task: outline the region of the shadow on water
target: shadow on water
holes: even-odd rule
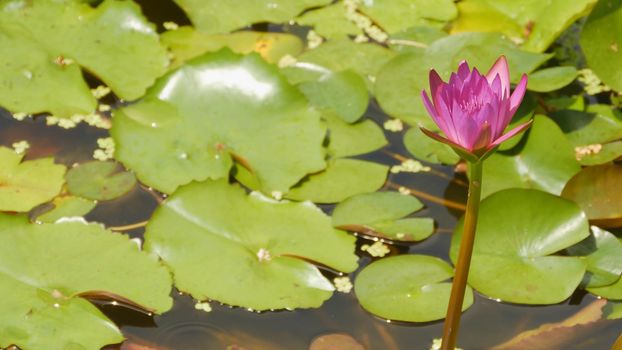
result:
[[[429,349],[432,339],[441,335],[442,322],[419,324],[396,323],[376,318],[361,308],[354,294],[335,293],[320,309],[256,313],[240,308],[232,308],[212,302],[212,312],[197,310],[191,297],[174,292],[174,308],[163,315],[151,316],[126,308],[109,304],[98,304],[105,314],[115,321],[129,339],[139,344],[150,344],[155,349],[196,350],[223,349],[233,344],[249,350],[280,349],[289,350],[306,349],[315,337],[328,333],[343,332],[350,334],[370,350]],[[475,304],[463,316],[459,345],[466,350],[480,350],[504,342],[520,332],[548,322],[557,322],[575,313],[595,299],[592,295],[578,294],[563,304],[541,307],[530,307],[501,303],[476,294]],[[6,112],[0,111],[0,144],[10,147],[13,142],[28,140],[31,145],[28,158],[54,156],[57,162],[68,165],[90,160],[98,138],[109,136],[106,131],[81,125],[70,130],[46,126],[42,119],[16,122]],[[406,173],[390,174],[385,190],[403,186],[464,205],[466,194],[464,174],[456,174],[451,167],[432,165],[434,173]],[[138,187],[120,199],[100,203],[87,219],[104,223],[109,227],[127,225],[148,220],[157,205],[157,195],[144,188]],[[433,201],[423,199],[427,209],[415,215],[434,217],[438,231],[429,238],[419,243],[397,247],[394,251],[433,255],[447,260],[451,234],[462,211],[449,208]],[[172,20],[182,25],[190,22],[172,1],[161,0],[153,1],[140,0],[140,4],[149,18],[160,26],[162,22]],[[622,321],[611,321],[590,338],[565,349],[601,350],[610,348],[622,328]],[[409,157],[402,144],[403,132],[396,133],[386,132],[391,147],[360,157],[389,165],[400,164],[399,155]],[[367,115],[381,125],[387,118],[373,101]],[[367,255],[361,252],[360,269],[349,277],[354,281],[359,270],[373,260]],[[138,227],[128,232],[132,237],[142,237],[145,228]],[[329,206],[323,206],[328,213],[333,209]],[[365,240],[359,237],[359,246]],[[119,349],[117,345],[108,349]]]

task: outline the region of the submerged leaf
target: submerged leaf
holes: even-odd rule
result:
[[[170,275],[155,259],[142,252],[124,235],[113,234],[99,225],[76,223],[48,224],[29,224],[25,217],[0,215],[0,254],[3,258],[0,264],[0,292],[4,300],[0,305],[0,346],[4,348],[13,344],[25,349],[98,349],[105,345],[122,341],[123,336],[117,326],[83,297],[93,294],[105,294],[119,300],[129,300],[147,310],[160,313],[170,309],[173,300],[169,297],[171,286]]]
[[[552,304],[561,302],[570,296],[581,282],[586,269],[586,263],[583,259],[576,257],[552,255],[586,238],[590,233],[585,215],[576,204],[570,201],[541,191],[524,189],[509,189],[495,193],[481,202],[477,229],[469,277],[469,284],[478,291],[490,297],[509,302],[528,304]],[[463,221],[461,219],[452,238],[450,254],[452,261],[456,262],[461,238]]]
[[[94,111],[96,102],[82,76],[80,66],[97,76],[121,98],[130,100],[140,97],[159,75],[165,72],[168,62],[165,49],[160,45],[158,36],[153,25],[144,18],[138,5],[131,1],[105,0],[96,9],[82,2],[70,0],[52,1],[37,0],[33,1],[9,0],[0,3],[0,64],[3,68],[0,72],[0,105],[13,111],[31,113],[50,112],[57,116],[68,117],[74,114],[88,114]]]
[[[229,185],[226,180],[210,181],[195,183],[180,188],[157,209],[147,227],[145,237],[145,249],[158,255],[169,267],[173,273],[177,288],[199,300],[210,299],[237,306],[241,306],[258,310],[318,307],[332,295],[333,286],[310,261],[319,263],[340,271],[350,272],[357,268],[353,237],[332,228],[329,218],[311,203],[278,202],[256,193],[247,196],[243,189],[236,185]]]
[[[310,345],[309,350],[365,350],[365,348],[351,336],[347,334],[339,333],[334,333],[320,336],[315,338]]]
[[[257,179],[261,190],[270,193],[274,191],[285,192],[307,174],[322,170],[325,166],[322,144],[325,134],[319,114],[308,105],[303,95],[285,81],[274,66],[268,64],[255,54],[240,56],[226,49],[198,57],[163,77],[149,91],[145,98],[136,104],[115,111],[111,133],[116,143],[116,158],[133,171],[142,182],[166,193],[171,193],[179,186],[191,181],[227,177],[234,159],[250,170]]]
[[[392,320],[415,322],[427,322],[444,319],[447,308],[451,287],[451,282],[446,281],[454,275],[451,266],[439,258],[425,255],[399,255],[378,260],[364,268],[359,274],[355,282],[355,292],[362,306],[368,311],[380,317]],[[473,294],[471,288],[467,286],[463,307],[463,311],[473,304]]]
[[[25,212],[40,204],[48,201],[60,193],[64,180],[65,168],[63,165],[55,164],[52,158],[39,159],[21,162],[23,156],[16,153],[11,149],[0,146],[0,210],[5,211],[10,211]]]
[[[65,177],[67,182],[67,187],[70,193],[89,199],[96,200],[110,200],[121,196],[130,191],[136,184],[136,179],[133,173],[121,170],[117,163],[110,161],[93,161],[85,163],[79,164],[68,171]]]

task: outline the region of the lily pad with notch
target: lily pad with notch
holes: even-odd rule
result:
[[[527,304],[555,304],[567,299],[579,285],[586,271],[586,262],[583,258],[555,254],[585,239],[589,234],[588,222],[585,215],[575,203],[548,193],[531,189],[508,189],[496,193],[481,201],[480,211],[469,277],[469,284],[478,291],[490,297],[508,302]],[[462,234],[463,218],[457,225],[452,238],[450,254],[452,261],[456,262]]]
[[[240,186],[229,184],[225,179],[189,184],[180,188],[156,210],[146,229],[145,238],[145,249],[159,256],[173,273],[176,287],[200,300],[210,299],[231,305],[260,310],[306,308],[318,307],[332,295],[333,286],[311,262],[317,263],[339,271],[350,272],[356,269],[355,239],[345,232],[332,228],[330,218],[310,202],[299,203],[269,199],[257,192],[247,195]]]
[[[101,79],[120,98],[130,100],[140,97],[156,78],[165,72],[168,64],[165,48],[161,45],[154,25],[146,20],[137,4],[131,1],[105,0],[95,8],[84,2],[71,0],[55,1],[31,1],[11,0],[0,3],[0,64],[3,68],[0,72],[0,85],[7,87],[0,95],[0,104],[11,111],[33,113],[50,112],[59,117],[69,117],[75,114],[93,113],[97,104],[82,75],[81,67]]]
[[[436,257],[424,255],[399,255],[377,260],[366,267],[358,274],[355,284],[355,292],[363,308],[377,316],[391,320],[414,322],[427,322],[439,320],[445,318],[452,283],[447,280],[453,277],[453,271],[450,265]],[[462,311],[467,309],[473,304],[473,293],[471,288],[467,285]]]
[[[224,49],[215,53],[209,53],[193,59],[160,79],[140,102],[115,111],[111,132],[116,144],[115,157],[134,172],[140,181],[164,193],[171,193],[179,186],[190,182],[227,177],[234,159],[252,172],[258,179],[259,188],[266,193],[276,191],[285,192],[307,174],[318,172],[325,168],[323,142],[326,131],[321,122],[319,113],[310,107],[303,95],[283,78],[276,67],[267,63],[256,54],[241,56]]]
[[[53,158],[47,158],[24,161],[22,163],[23,155],[17,154],[14,150],[4,147],[0,147],[0,210],[5,211],[26,212],[38,205],[47,202],[59,194],[65,181],[64,177],[66,169],[63,165],[55,164]]]
[[[43,212],[35,218],[37,222],[52,223],[59,222],[57,221],[71,218],[82,217],[90,212],[96,205],[95,201],[75,196],[58,196],[52,202],[52,207],[48,210]]]
[[[568,253],[574,256],[579,256],[584,257],[587,263],[586,287],[601,287],[610,285],[618,281],[622,275],[622,243],[615,235],[596,226],[592,226],[591,229],[592,234],[585,240],[573,246],[567,248]]]
[[[91,298],[113,300],[150,312],[162,313],[172,307],[171,290],[171,278],[165,268],[159,264],[155,258],[144,253],[125,235],[113,234],[97,224],[70,223],[54,224],[30,224],[25,216],[11,216],[0,214],[0,254],[3,258],[0,264],[0,291],[4,299],[0,306],[0,346],[4,348],[15,345],[22,349],[98,349],[108,344],[121,342],[124,338],[119,328],[96,307],[87,300]]]
[[[402,218],[423,208],[423,204],[416,198],[410,195],[406,195],[396,192],[372,192],[353,196],[339,203],[334,209],[332,217],[333,226],[341,229],[358,232],[370,236],[384,238],[392,240],[409,242],[422,240],[431,235],[434,229],[434,221],[430,218],[416,217]]]
[[[134,174],[128,171],[124,171],[118,163],[111,161],[92,161],[77,165],[69,170],[66,175],[67,187],[70,193],[87,199],[96,200],[111,200],[119,197],[127,193],[134,188],[137,182]]]

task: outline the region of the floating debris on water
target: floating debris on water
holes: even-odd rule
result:
[[[402,131],[404,127],[403,123],[401,119],[391,119],[384,122],[383,126],[385,130],[393,132],[398,132]]]
[[[337,291],[339,292],[346,293],[350,293],[353,287],[352,283],[348,276],[343,276],[345,277],[337,277],[333,279],[334,284]]]
[[[194,307],[195,307],[196,310],[199,310],[207,312],[211,312],[212,310],[211,305],[208,303],[210,302],[197,302]]]
[[[365,251],[373,257],[383,257],[390,252],[390,250],[387,245],[383,244],[381,241],[377,241],[371,245],[365,244],[361,246],[361,251]]]
[[[114,140],[110,137],[106,138],[101,138],[97,139],[97,143],[99,148],[95,150],[93,154],[93,158],[102,161],[114,158],[115,146]]]
[[[404,161],[399,165],[392,166],[390,170],[391,173],[410,172],[410,173],[427,172],[432,169],[428,166],[424,166],[420,161],[409,159]]]
[[[21,140],[23,141],[16,142],[12,144],[12,147],[17,154],[23,154],[30,148],[30,144],[25,140]]]

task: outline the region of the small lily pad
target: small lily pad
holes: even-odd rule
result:
[[[282,23],[290,20],[302,12],[306,9],[329,4],[332,0],[274,0],[268,1],[246,0],[239,0],[234,2],[217,0],[174,0],[186,13],[194,25],[199,31],[210,34],[217,33],[224,33],[256,23],[266,22],[277,23]]]
[[[415,126],[409,129],[404,135],[403,142],[406,150],[414,156],[422,160],[432,163],[456,164],[461,158],[454,152],[452,148],[429,137],[421,132],[420,128]]]
[[[81,67],[98,77],[121,98],[129,100],[139,98],[160,74],[165,73],[168,63],[166,51],[161,45],[154,26],[141,14],[140,7],[132,1],[105,0],[95,8],[81,1],[64,0],[60,1],[31,1],[11,0],[0,3],[0,64],[3,68],[0,72],[0,86],[6,87],[0,95],[0,105],[13,111],[30,113],[51,112],[56,116],[67,117],[77,113],[84,114],[92,113],[96,106],[96,101],[82,76]]]
[[[553,91],[564,87],[571,83],[578,76],[578,72],[575,67],[567,66],[560,66],[558,67],[546,68],[535,72],[529,75],[528,85],[527,88],[532,91],[545,92]]]
[[[590,167],[585,167],[568,182],[562,192],[562,196],[576,202],[585,212],[589,220],[595,224],[610,227],[619,227],[622,223],[622,203],[621,194],[618,190],[622,184],[622,164],[609,163]]]
[[[310,81],[299,84],[298,87],[315,107],[331,109],[345,121],[351,123],[355,122],[364,114],[367,109],[369,100],[369,94],[367,89],[365,80],[358,74],[350,70],[347,70],[335,73],[330,73],[323,75],[316,81]]]
[[[136,179],[133,173],[122,170],[116,162],[108,161],[94,161],[80,164],[69,170],[65,176],[69,192],[75,195],[85,198],[95,200],[110,200],[121,196],[130,191],[136,184]]]
[[[331,112],[324,112],[323,117],[329,130],[329,138],[328,151],[331,156],[336,158],[359,155],[372,152],[388,144],[383,131],[374,121],[368,118],[353,124],[349,124],[338,116]]]
[[[323,37],[330,39],[335,39],[346,38],[349,36],[355,36],[363,33],[362,29],[358,27],[355,23],[349,20],[346,16],[346,7],[343,2],[337,2],[339,3],[308,11],[296,19],[297,23],[304,26],[309,26],[313,27],[314,31]]]
[[[258,310],[304,308],[318,307],[331,296],[334,287],[309,260],[343,272],[352,272],[357,266],[353,237],[332,227],[329,217],[311,203],[280,202],[267,198],[256,192],[248,196],[240,186],[228,184],[225,179],[216,181],[210,180],[181,187],[156,210],[146,229],[145,238],[145,249],[158,255],[172,271],[177,288],[199,300],[212,299],[224,303]]]
[[[438,258],[424,255],[399,255],[378,260],[367,266],[360,272],[355,282],[355,292],[363,308],[377,316],[392,320],[412,322],[428,322],[443,319],[446,313],[452,283],[448,281],[453,275],[453,271],[450,265]],[[462,310],[469,308],[473,302],[473,294],[471,288],[467,286]]]
[[[297,200],[309,200],[315,203],[335,203],[357,194],[364,193],[373,192],[384,186],[388,172],[388,167],[377,163],[353,159],[339,158],[329,161],[328,166],[323,172],[311,175],[301,181],[301,183],[294,187],[287,193],[286,198]]]
[[[585,240],[567,249],[570,254],[576,256],[584,256],[587,263],[587,287],[598,287],[610,285],[619,280],[622,275],[622,244],[616,236],[606,231],[595,226],[591,227],[592,234]]]
[[[395,33],[413,26],[413,23],[422,22],[422,20],[436,21],[440,23],[447,22],[455,18],[457,14],[457,10],[453,0],[438,0],[434,1],[422,0],[375,0],[373,1],[362,1],[359,9],[371,18],[385,30],[389,33]]]
[[[23,157],[12,150],[4,147],[0,147],[0,211],[7,211],[26,212],[38,205],[47,202],[60,193],[62,187],[64,183],[64,177],[66,169],[63,165],[55,164],[53,158],[45,158],[21,162]]]
[[[125,339],[116,325],[84,298],[99,297],[134,304],[146,310],[159,313],[166,311],[173,305],[169,295],[171,288],[171,280],[167,270],[153,258],[142,252],[125,235],[113,234],[100,225],[79,223],[45,224],[28,224],[26,217],[0,215],[0,254],[3,258],[0,264],[0,291],[4,297],[0,307],[0,347],[7,348],[12,344],[24,349],[99,349],[107,344],[117,343]]]
[[[542,190],[558,195],[562,192],[567,181],[581,169],[575,157],[575,153],[573,148],[559,128],[548,118],[537,114],[534,118],[533,125],[528,132],[516,146],[508,150],[496,152],[486,160],[483,171],[482,198],[506,188],[530,188]]]
[[[307,174],[320,171],[325,168],[323,142],[326,131],[320,120],[320,115],[308,105],[303,95],[283,78],[276,67],[267,63],[256,54],[241,56],[224,49],[215,53],[208,53],[192,60],[161,78],[140,102],[115,111],[111,132],[116,144],[115,157],[134,172],[140,181],[165,193],[171,193],[179,186],[190,182],[227,177],[234,159],[252,172],[257,177],[261,191],[268,193],[275,191],[285,192]]]
[[[91,211],[96,205],[95,201],[73,196],[63,196],[61,197],[56,197],[52,203],[55,206],[50,210],[36,217],[36,222],[54,223],[62,219],[78,217],[82,217]]]
[[[567,299],[574,291],[581,281],[586,270],[586,261],[578,257],[552,255],[588,237],[589,231],[586,216],[577,205],[570,201],[541,191],[528,189],[509,189],[495,193],[481,202],[477,229],[469,277],[469,284],[478,291],[490,297],[521,304],[555,304]],[[452,238],[450,254],[452,261],[456,262],[463,229],[463,220],[460,220]]]
[[[167,31],[161,35],[162,42],[169,48],[173,55],[172,67],[178,67],[186,61],[193,58],[201,55],[207,52],[214,52],[226,47],[237,53],[244,54],[255,52],[261,55],[263,59],[270,63],[278,63],[281,58],[286,55],[296,56],[302,52],[303,46],[302,40],[293,34],[264,32],[242,31],[226,34],[206,34],[198,31],[191,27],[185,26],[172,31]]]
[[[332,220],[335,227],[358,232],[369,235],[382,237],[400,241],[412,241],[425,239],[433,232],[434,226],[433,220],[429,218],[416,218],[400,219],[423,208],[423,204],[415,197],[394,192],[373,192],[350,197],[337,205],[333,212]]]

